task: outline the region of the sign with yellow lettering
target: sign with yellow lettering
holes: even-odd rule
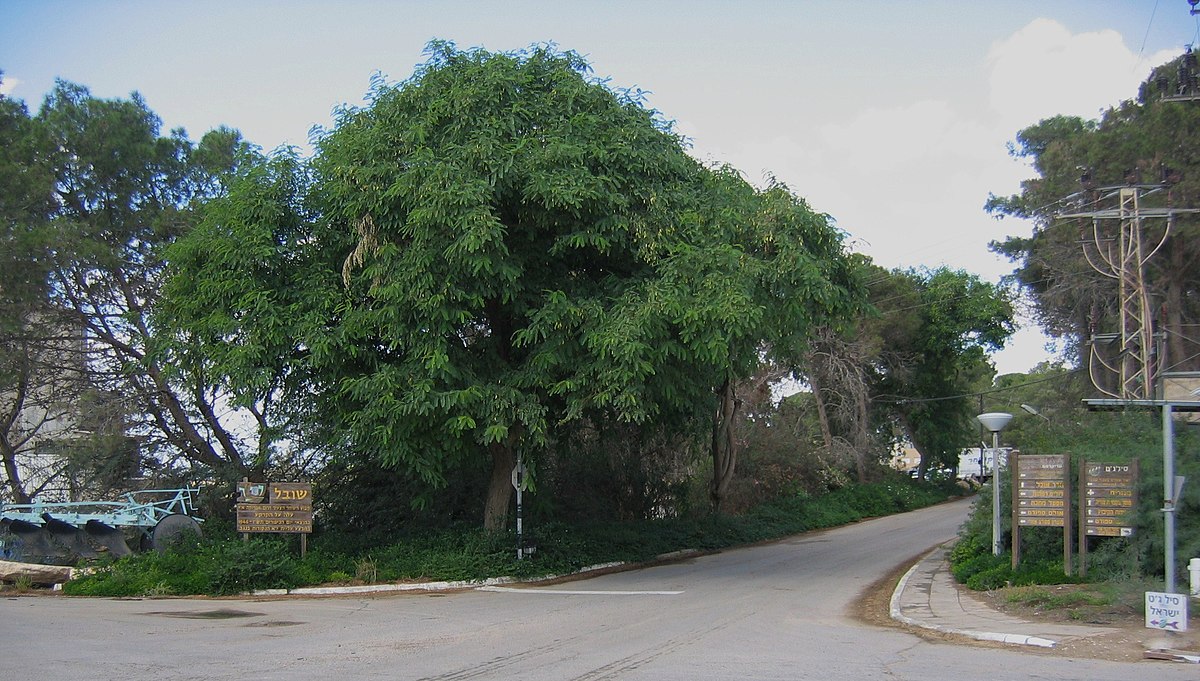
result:
[[[1132,516],[1136,503],[1137,461],[1126,464],[1087,463],[1084,469],[1084,478],[1082,489],[1083,524],[1087,536],[1127,537],[1132,535],[1134,530]]]
[[[1016,502],[1016,520],[1019,525],[1030,526],[1064,526],[1068,505],[1066,470],[1066,458],[1061,455],[1020,455],[1017,459],[1017,478],[1015,482]]]
[[[312,483],[251,483],[244,480],[238,485],[239,495],[237,506],[237,531],[241,533],[294,533],[307,534],[312,532],[313,511],[312,504]]]

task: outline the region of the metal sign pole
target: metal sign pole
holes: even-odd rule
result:
[[[526,470],[520,455],[518,454],[517,462],[512,472],[511,481],[513,486],[516,491],[516,523],[517,545],[516,552],[518,560],[522,560],[525,556],[525,551],[523,535],[523,504],[522,493],[527,485],[525,480]]]
[[[1176,593],[1175,556],[1175,511],[1174,434],[1172,412],[1172,403],[1163,403],[1162,416],[1164,470],[1163,475],[1164,505],[1162,510],[1164,514],[1165,589],[1167,593]]]

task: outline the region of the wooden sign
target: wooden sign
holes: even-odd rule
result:
[[[1083,527],[1087,536],[1127,537],[1132,535],[1134,530],[1131,514],[1136,505],[1137,461],[1126,464],[1110,464],[1090,463],[1085,466],[1081,495],[1083,510]]]
[[[1080,575],[1087,575],[1088,537],[1130,537],[1134,531],[1132,514],[1137,505],[1137,488],[1139,476],[1138,462],[1134,460],[1128,463],[1101,463],[1083,462],[1079,485],[1081,519],[1079,533]]]
[[[1020,526],[1044,526],[1063,527],[1068,513],[1065,457],[1060,455],[1020,455],[1015,482],[1017,500],[1016,507],[1016,518]]]
[[[237,505],[237,532],[242,533],[279,533],[308,534],[312,532],[313,512],[311,483],[253,483],[243,480],[239,485],[239,497]]]
[[[1072,553],[1071,539],[1070,459],[1068,455],[1033,455],[1011,454],[1008,468],[1012,472],[1012,569],[1017,569],[1021,559],[1021,529],[1025,527],[1063,527],[1064,572],[1071,575]]]

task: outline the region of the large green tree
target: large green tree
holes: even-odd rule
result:
[[[202,297],[196,310],[212,301],[238,329],[286,316],[250,313],[244,301],[303,302],[283,334],[296,342],[270,350],[273,361],[296,357],[326,427],[326,441],[406,471],[436,489],[453,466],[485,458],[491,479],[482,514],[489,528],[502,525],[511,499],[510,472],[520,455],[532,467],[550,444],[581,424],[636,423],[663,433],[711,433],[716,501],[737,461],[728,425],[738,409],[736,378],[750,374],[766,352],[795,357],[813,322],[832,322],[854,305],[855,287],[837,232],[782,185],[758,191],[730,169],[705,167],[687,154],[681,140],[634,92],[616,91],[589,76],[587,64],[576,54],[539,46],[519,53],[493,53],[434,42],[427,61],[406,81],[392,86],[377,78],[367,107],[342,110],[333,129],[320,134],[305,201],[264,217],[250,214],[271,183],[230,193],[231,213],[209,213],[215,223],[196,237],[277,246],[276,264],[241,271],[253,288],[219,299],[208,297],[225,266],[204,264],[230,248],[199,242],[190,265],[179,272]],[[286,238],[279,230],[303,211],[302,235]],[[282,266],[282,254],[294,247],[297,266]],[[225,334],[239,339],[261,336],[231,328]]]
[[[866,479],[872,462],[889,456],[897,440],[909,442],[921,453],[920,474],[932,465],[954,465],[959,450],[973,442],[975,406],[970,394],[988,389],[993,372],[985,352],[1001,348],[1013,329],[1013,308],[1008,292],[964,271],[942,268],[935,270],[886,270],[865,261],[859,263],[869,290],[869,307],[856,317],[854,324],[844,329],[821,328],[807,353],[803,373],[812,391],[823,447],[838,458],[852,458],[860,480]]]
[[[60,367],[46,366],[51,360],[50,347],[62,339],[64,322],[49,303],[47,252],[38,236],[53,211],[53,175],[42,159],[36,125],[23,103],[0,95],[0,292],[0,461],[3,465],[5,493],[16,502],[27,502],[45,485],[58,482],[55,470],[36,465],[34,454],[39,439],[47,439],[56,428],[63,428],[65,406],[84,389],[78,371],[65,371]],[[26,474],[33,474],[34,480],[25,479]]]
[[[64,363],[62,368],[85,372],[94,390],[93,406],[104,403],[115,431],[140,437],[151,453],[232,475],[247,471],[246,444],[226,408],[223,387],[188,365],[174,362],[149,314],[158,302],[164,267],[163,249],[194,226],[199,202],[224,191],[222,178],[230,176],[247,147],[236,132],[224,128],[207,133],[197,145],[180,129],[162,135],[161,122],[136,92],[128,99],[97,99],[82,85],[59,81],[31,120],[38,151],[28,169],[48,173],[52,208],[41,221],[25,222],[41,256],[23,271],[43,270],[48,309],[55,313],[60,334],[71,336],[86,355]],[[71,408],[93,411],[80,403]]]
[[[293,150],[284,148],[267,157],[243,150],[236,173],[223,178],[229,189],[204,201],[197,226],[166,249],[169,273],[150,320],[156,332],[153,356],[183,378],[213,386],[213,396],[236,408],[250,426],[250,436],[238,439],[234,462],[256,475],[273,474],[305,475],[314,446],[304,426],[321,423],[319,418],[305,418],[312,413],[311,384],[303,363],[308,351],[306,324],[337,299],[334,270],[313,262],[314,251],[301,245],[313,232],[302,202],[308,185],[307,172]]]

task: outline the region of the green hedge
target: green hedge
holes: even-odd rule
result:
[[[896,478],[886,483],[849,486],[816,498],[797,493],[761,505],[740,516],[713,515],[699,518],[587,525],[549,524],[535,529],[538,551],[530,560],[516,561],[514,533],[490,533],[477,528],[460,527],[435,533],[412,535],[391,543],[350,550],[350,538],[333,536],[313,537],[311,550],[301,560],[296,542],[286,537],[255,538],[247,542],[233,536],[215,537],[208,533],[202,544],[160,554],[152,552],[125,557],[64,585],[66,594],[107,596],[230,595],[254,590],[349,582],[393,582],[405,580],[471,580],[502,576],[526,578],[569,573],[589,565],[619,561],[644,563],[662,554],[685,549],[712,550],[784,537],[810,530],[830,527],[936,504],[959,492],[955,487]]]

